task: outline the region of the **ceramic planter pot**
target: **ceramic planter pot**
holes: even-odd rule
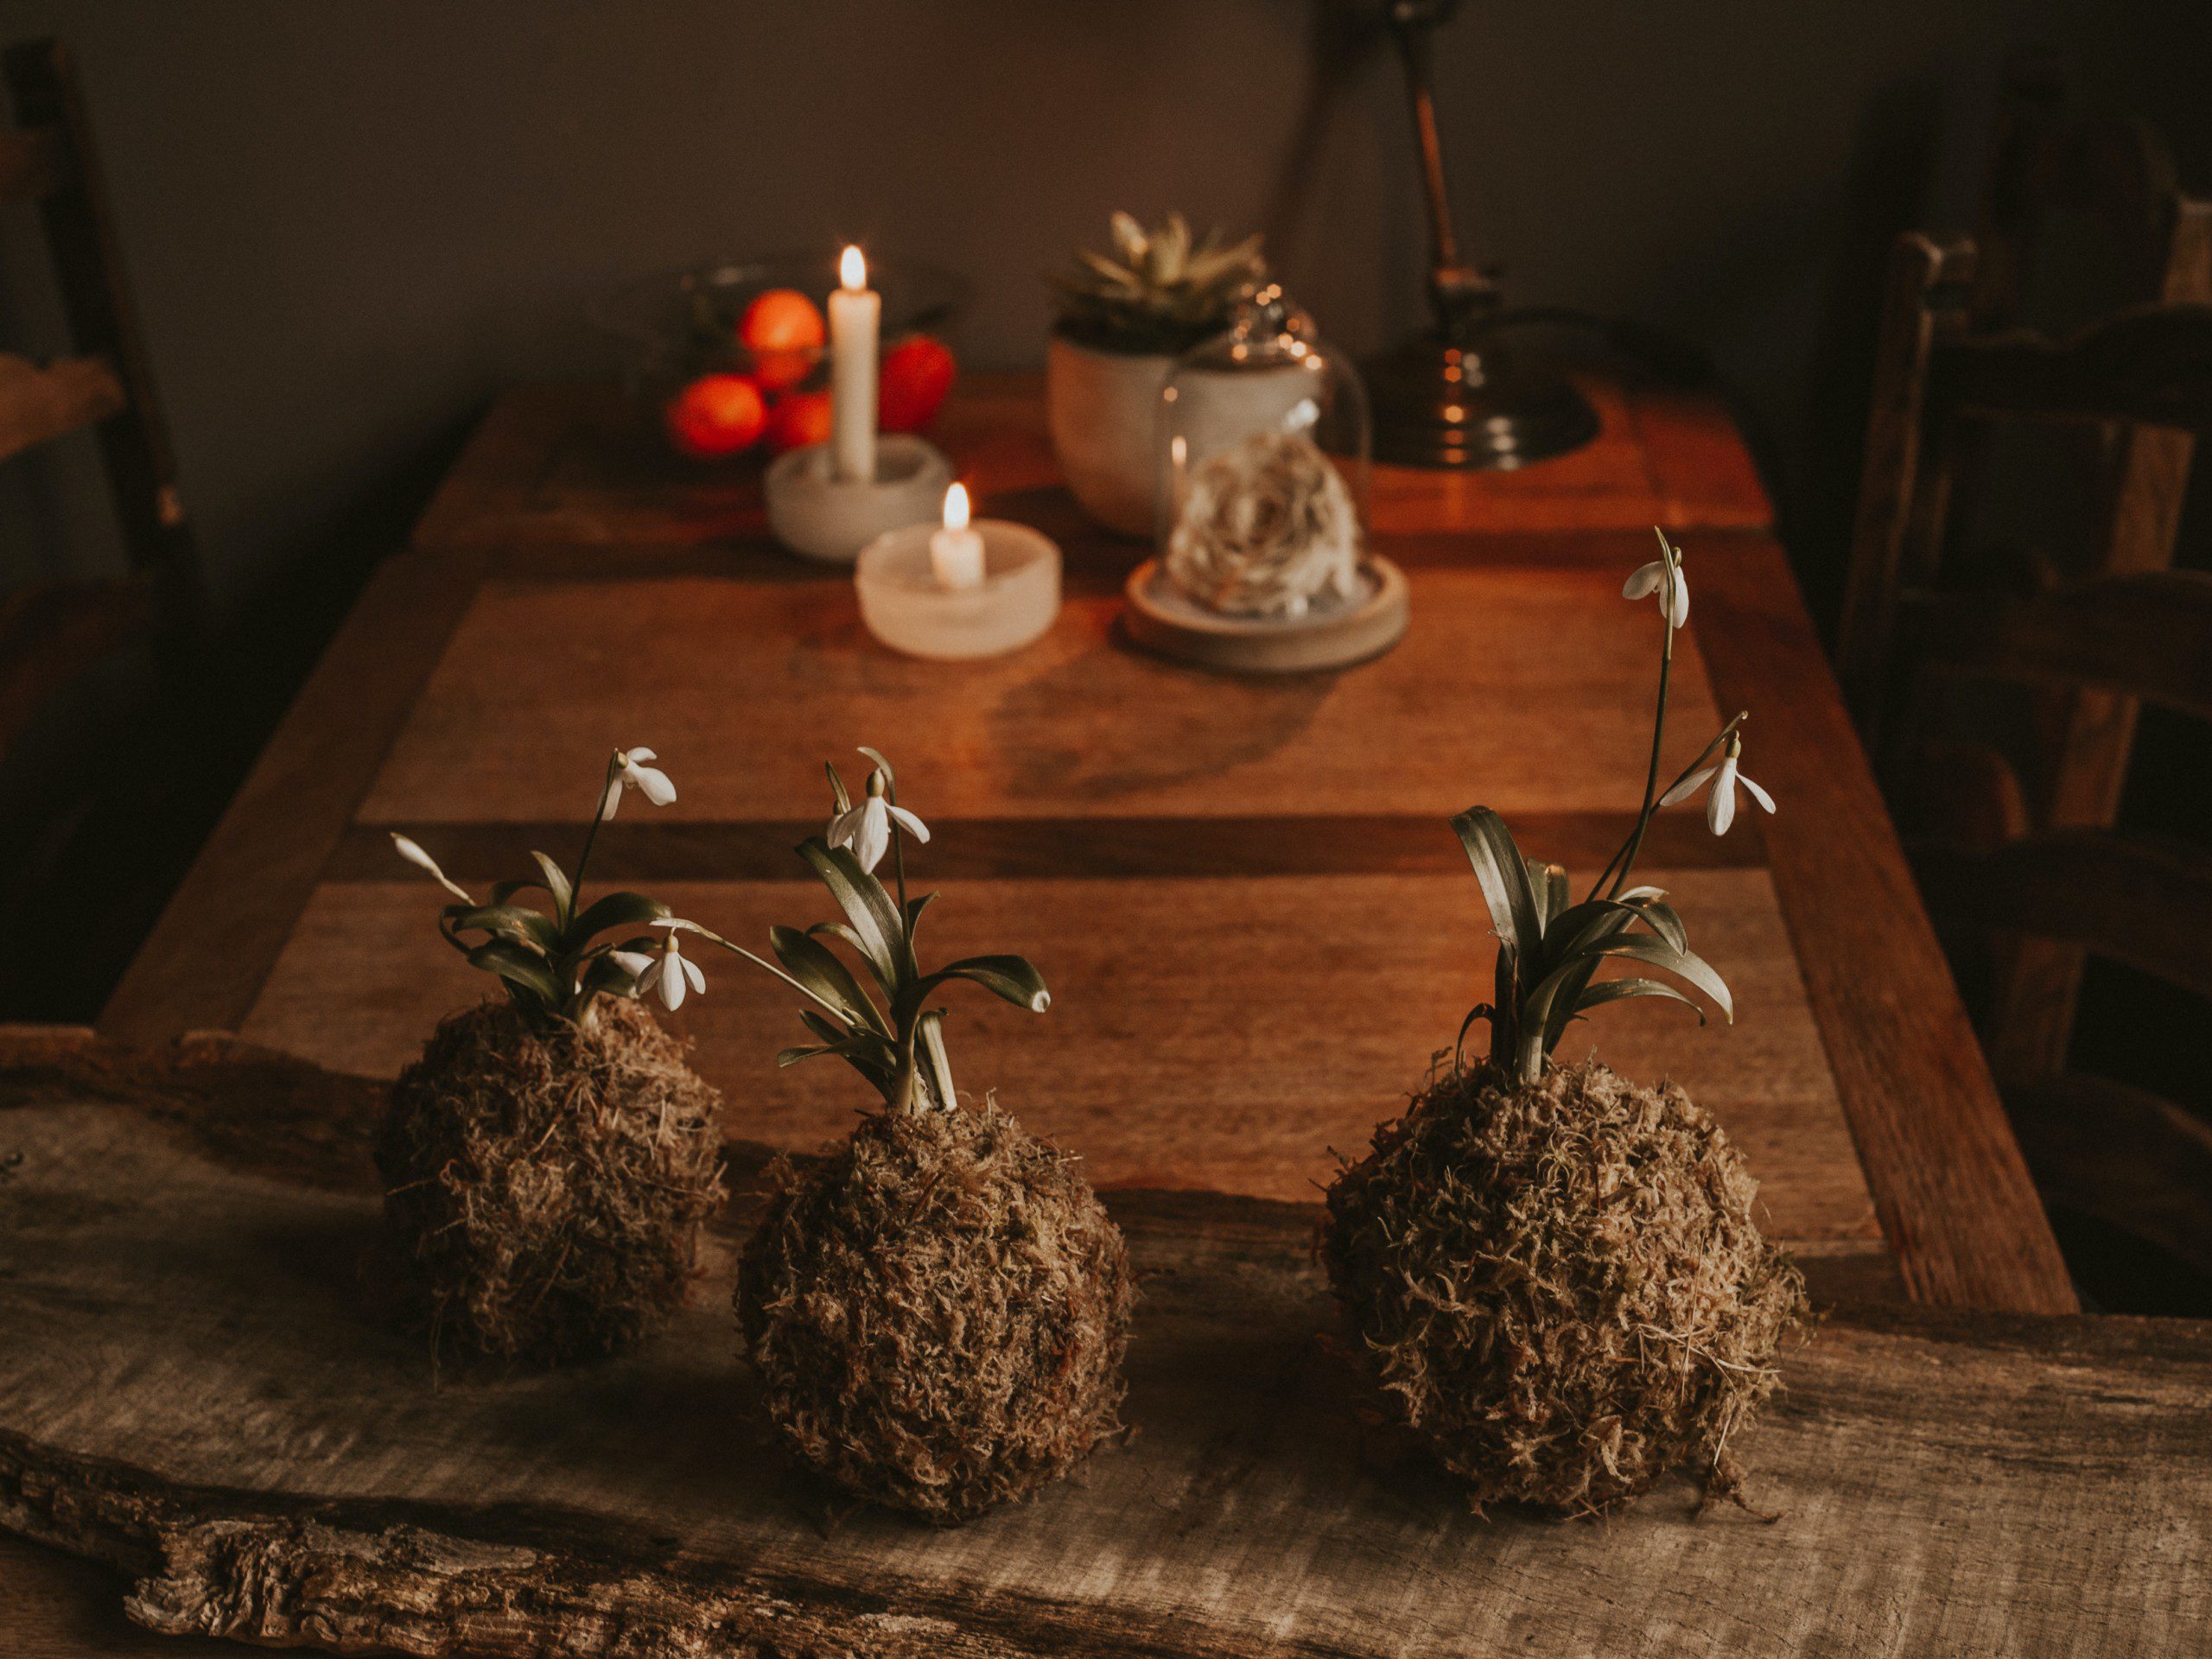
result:
[[[1154,534],[1158,471],[1156,426],[1160,397],[1175,359],[1171,354],[1108,353],[1055,335],[1049,340],[1046,368],[1047,420],[1055,454],[1077,505],[1095,522],[1122,536],[1148,538]]]

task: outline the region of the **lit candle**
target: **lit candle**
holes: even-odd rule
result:
[[[874,480],[880,297],[866,286],[866,264],[858,246],[847,246],[840,261],[840,289],[830,296],[828,308],[833,366],[830,457],[833,477],[848,482]]]
[[[943,528],[931,534],[929,550],[931,568],[940,585],[955,589],[979,586],[985,576],[985,549],[981,533],[970,528],[970,503],[965,486],[957,481],[947,488],[943,512]]]

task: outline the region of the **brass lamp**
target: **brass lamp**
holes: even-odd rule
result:
[[[1373,411],[1373,451],[1376,460],[1440,469],[1516,468],[1580,448],[1596,435],[1599,422],[1591,406],[1554,367],[1510,352],[1498,326],[1499,291],[1492,273],[1462,261],[1450,211],[1433,99],[1433,55],[1435,29],[1456,13],[1459,0],[1388,0],[1383,10],[1402,60],[1422,169],[1429,239],[1432,326],[1370,359],[1365,365]]]

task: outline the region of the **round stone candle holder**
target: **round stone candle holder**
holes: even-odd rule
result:
[[[984,575],[980,584],[950,587],[938,578],[930,553],[936,523],[916,524],[887,532],[870,543],[858,557],[855,575],[862,620],[872,634],[895,651],[937,660],[963,660],[1002,655],[1028,645],[1048,630],[1060,608],[1061,557],[1056,543],[1032,528],[1008,521],[977,520],[971,526],[983,542]]]
[[[768,467],[763,485],[770,530],[782,544],[802,556],[826,563],[850,564],[877,537],[904,526],[924,525],[924,558],[926,563],[926,527],[933,526],[954,473],[949,459],[926,441],[912,435],[882,434],[876,439],[874,478],[847,480],[834,474],[829,444],[816,444],[785,454]]]

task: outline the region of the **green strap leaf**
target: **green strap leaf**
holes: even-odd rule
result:
[[[873,969],[880,983],[889,989],[905,982],[899,966],[905,954],[899,913],[880,882],[862,869],[848,849],[830,849],[818,837],[810,837],[797,849],[829,889],[850,924],[853,945]]]
[[[1523,1044],[1537,1039],[1547,1053],[1555,1046],[1578,1010],[1592,1006],[1592,980],[1605,957],[1625,957],[1675,975],[1710,997],[1732,1023],[1732,1002],[1725,983],[1710,966],[1689,952],[1677,950],[1658,937],[1632,932],[1596,941],[1546,976],[1531,992],[1523,1012],[1527,1023],[1521,1034]]]
[[[451,906],[444,912],[449,925],[456,931],[480,931],[537,951],[550,952],[559,948],[559,934],[551,918],[527,907],[504,904],[481,906]]]
[[[575,951],[588,944],[599,934],[611,928],[641,926],[672,915],[668,906],[634,892],[620,891],[605,895],[587,907],[565,930],[561,939],[562,949]]]
[[[1501,945],[1524,958],[1531,957],[1541,942],[1542,928],[1527,865],[1503,819],[1491,809],[1476,806],[1451,820],[1477,874]]]
[[[833,763],[825,761],[825,770],[833,794],[833,813],[840,816],[851,809],[851,802],[849,792]]]
[[[920,1014],[918,1028],[918,1042],[923,1056],[925,1078],[939,1105],[948,1111],[955,1109],[957,1099],[942,1030],[944,1010],[931,1010]]]
[[[494,938],[468,951],[469,963],[538,996],[549,1006],[557,1007],[565,998],[569,988],[561,985],[543,958],[506,939]]]
[[[933,891],[911,899],[907,904],[906,911],[907,938],[911,947],[917,937],[918,921],[923,912],[939,894]]]
[[[1641,977],[1623,977],[1598,982],[1582,990],[1575,999],[1576,1013],[1611,1001],[1642,997],[1654,997],[1672,1000],[1691,1008],[1702,1026],[1707,1020],[1703,1007],[1674,986],[1655,979]]]
[[[1025,958],[1009,954],[963,958],[921,978],[910,991],[906,1007],[914,1006],[946,982],[957,978],[976,982],[1007,1001],[1033,1012],[1045,1012],[1050,1006],[1050,995],[1038,970]]]
[[[888,1033],[888,1026],[842,961],[806,931],[773,925],[769,931],[772,950],[788,971],[818,998],[832,1005],[850,1025]]]
[[[543,852],[533,849],[531,855],[542,872],[545,889],[555,901],[557,917],[564,929],[574,915],[575,893],[566,874],[554,860]]]

